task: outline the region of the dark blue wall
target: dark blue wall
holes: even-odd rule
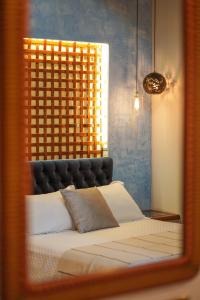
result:
[[[136,20],[136,0],[32,0],[30,12],[30,37],[95,42],[104,43],[108,43],[110,48],[109,85],[109,156],[113,157],[114,161],[114,177],[125,182],[126,187],[142,208],[149,208],[151,201],[151,105],[150,98],[144,95],[143,107],[139,113],[135,114],[133,108],[133,98],[135,86]],[[142,88],[142,79],[151,69],[152,42],[151,37],[151,0],[139,0],[139,64],[140,92],[143,93]]]

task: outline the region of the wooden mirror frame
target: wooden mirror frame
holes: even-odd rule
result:
[[[184,27],[185,41],[184,45],[185,69],[185,129],[184,168],[185,173],[184,184],[184,240],[184,255],[176,260],[167,261],[108,273],[83,276],[75,279],[69,279],[51,283],[32,285],[26,281],[25,254],[25,210],[23,198],[27,187],[27,179],[24,160],[23,121],[23,58],[22,39],[24,35],[24,28],[26,12],[26,2],[22,0],[2,0],[0,6],[1,49],[0,64],[0,100],[0,146],[0,174],[2,179],[0,184],[1,200],[1,258],[2,300],[13,299],[41,299],[51,300],[56,299],[90,299],[138,290],[189,278],[197,273],[199,264],[200,238],[198,231],[200,227],[200,186],[199,182],[200,172],[200,97],[199,89],[200,79],[200,28],[197,27],[200,22],[200,2],[196,0],[184,0]]]

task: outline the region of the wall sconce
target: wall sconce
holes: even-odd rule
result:
[[[151,73],[146,76],[145,77],[143,81],[143,87],[146,93],[151,94],[161,94],[165,89],[167,84],[166,81],[165,77],[161,74],[155,71],[156,53],[156,46],[155,48],[156,42],[156,0],[154,0],[154,72]]]

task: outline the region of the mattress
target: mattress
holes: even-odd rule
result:
[[[27,241],[28,251],[28,270],[29,278],[32,282],[45,281],[67,277],[76,276],[92,272],[100,271],[104,271],[111,268],[126,267],[133,267],[140,264],[147,263],[164,259],[172,259],[182,254],[182,224],[153,220],[145,217],[144,219],[126,223],[121,223],[120,227],[98,230],[81,234],[76,231],[69,230],[57,233],[36,235],[29,236]],[[75,264],[71,264],[74,260]]]

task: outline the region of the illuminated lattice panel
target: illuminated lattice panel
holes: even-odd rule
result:
[[[101,45],[88,43],[30,39],[24,39],[25,75],[25,105],[26,127],[26,155],[29,160],[69,158],[90,157],[97,157],[103,155],[101,107],[102,107],[101,90]]]

